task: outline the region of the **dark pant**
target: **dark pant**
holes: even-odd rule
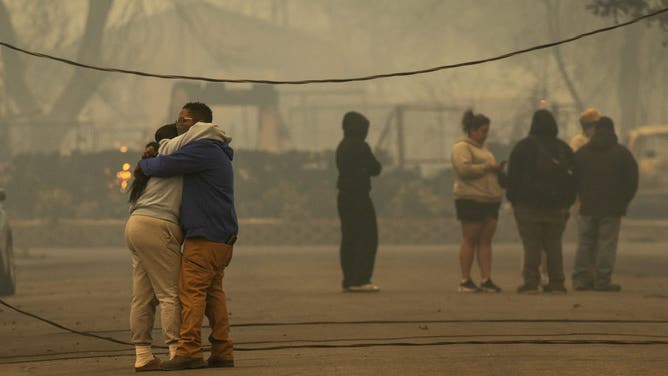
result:
[[[340,261],[343,274],[342,284],[344,288],[351,286],[357,286],[370,283],[375,261],[378,243],[377,223],[375,209],[368,193],[348,193],[340,192],[337,201],[338,211],[341,223],[341,234]]]
[[[547,259],[547,270],[550,284],[564,284],[562,244],[562,237],[568,217],[568,209],[548,209],[524,207],[514,207],[514,213],[519,233],[523,243],[524,251],[524,258],[522,274],[526,284],[538,286],[540,279],[539,267],[541,260],[542,252],[545,252]]]
[[[574,286],[586,288],[597,287],[605,287],[611,283],[611,277],[615,264],[618,237],[620,231],[621,217],[614,217],[580,216],[578,223],[578,244],[572,277]]]

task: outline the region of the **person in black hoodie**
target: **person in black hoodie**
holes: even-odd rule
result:
[[[377,226],[375,209],[369,194],[371,188],[370,177],[379,175],[381,171],[381,164],[377,161],[365,139],[368,132],[369,122],[362,114],[355,112],[347,112],[343,119],[343,125],[344,137],[338,146],[336,152],[336,162],[339,173],[337,187],[339,191],[337,201],[338,211],[341,223],[341,232],[340,261],[343,274],[342,286],[344,291],[355,292],[379,292],[379,287],[371,283],[371,278],[373,271],[378,242]]]
[[[534,113],[529,136],[519,141],[512,150],[508,167],[507,198],[512,203],[518,231],[523,243],[524,257],[522,272],[524,283],[516,290],[520,293],[537,293],[540,281],[539,265],[542,253],[546,252],[549,280],[549,284],[542,286],[545,293],[565,293],[562,248],[562,237],[569,214],[568,209],[575,200],[574,154],[568,145],[557,137],[558,129],[554,116],[544,108]]]
[[[621,285],[611,283],[611,276],[614,268],[621,221],[621,217],[626,214],[627,207],[637,191],[638,183],[638,166],[632,154],[623,146],[618,143],[613,121],[607,117],[601,117],[595,126],[595,132],[590,142],[575,154],[577,190],[581,202],[578,225],[578,244],[572,276],[574,290],[621,291]]]

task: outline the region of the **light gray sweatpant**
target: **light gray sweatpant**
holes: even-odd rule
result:
[[[165,220],[142,215],[131,215],[125,227],[125,238],[132,257],[133,273],[133,288],[130,318],[131,338],[134,345],[149,345],[153,342],[151,335],[155,318],[156,306],[160,303],[162,331],[166,344],[178,342],[181,323],[181,309],[178,297],[178,283],[181,258],[181,245],[183,238],[182,232],[179,225]]]

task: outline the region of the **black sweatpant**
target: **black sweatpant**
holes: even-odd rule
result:
[[[378,237],[376,215],[374,207],[368,192],[339,192],[337,203],[338,211],[341,223],[341,234],[340,261],[343,274],[342,286],[346,288],[350,286],[357,286],[370,283],[373,271],[378,244]]]

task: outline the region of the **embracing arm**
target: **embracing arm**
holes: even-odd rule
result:
[[[211,139],[221,141],[228,143],[231,142],[231,138],[217,125],[212,123],[198,122],[189,129],[186,133],[171,139],[164,139],[160,141],[160,146],[159,151],[160,155],[170,155],[191,142],[203,139]]]
[[[146,175],[150,176],[167,177],[195,173],[203,171],[209,168],[215,161],[215,157],[218,146],[212,143],[196,142],[191,142],[183,147],[179,150],[170,155],[164,155],[154,158],[144,159],[139,162],[139,166]]]

